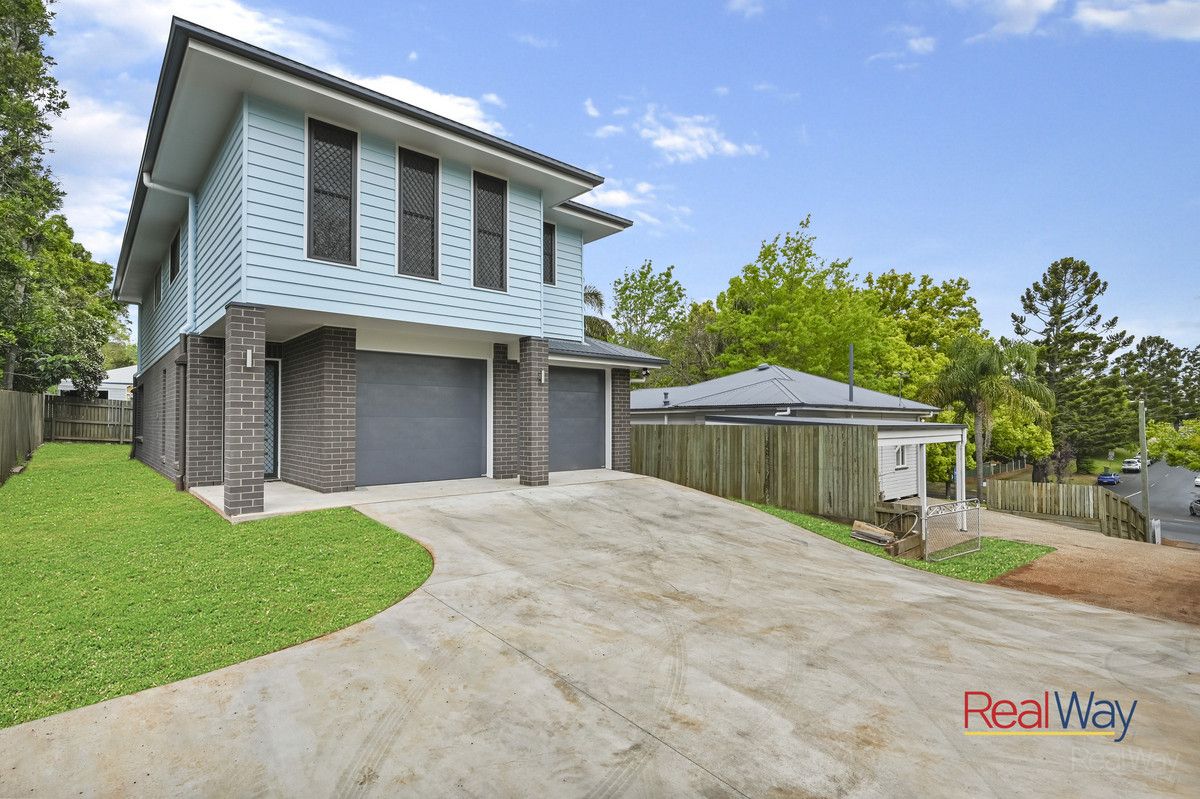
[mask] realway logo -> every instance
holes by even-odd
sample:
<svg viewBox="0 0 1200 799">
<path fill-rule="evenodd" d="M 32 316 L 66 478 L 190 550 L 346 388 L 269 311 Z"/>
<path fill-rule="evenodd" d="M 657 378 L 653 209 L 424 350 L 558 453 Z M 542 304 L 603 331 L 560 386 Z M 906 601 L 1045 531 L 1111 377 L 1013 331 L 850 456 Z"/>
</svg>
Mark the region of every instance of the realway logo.
<svg viewBox="0 0 1200 799">
<path fill-rule="evenodd" d="M 1022 700 L 994 699 L 990 693 L 982 691 L 965 691 L 964 696 L 964 734 L 969 735 L 1026 735 L 1101 736 L 1112 737 L 1115 743 L 1123 741 L 1127 734 L 1137 706 L 1137 699 L 1133 701 L 1126 712 L 1119 701 L 1096 698 L 1094 691 L 1088 693 L 1085 699 L 1077 690 L 1068 694 L 1046 691 L 1041 699 L 1031 698 Z M 1053 717 L 1051 702 L 1052 694 L 1054 705 Z"/>
</svg>

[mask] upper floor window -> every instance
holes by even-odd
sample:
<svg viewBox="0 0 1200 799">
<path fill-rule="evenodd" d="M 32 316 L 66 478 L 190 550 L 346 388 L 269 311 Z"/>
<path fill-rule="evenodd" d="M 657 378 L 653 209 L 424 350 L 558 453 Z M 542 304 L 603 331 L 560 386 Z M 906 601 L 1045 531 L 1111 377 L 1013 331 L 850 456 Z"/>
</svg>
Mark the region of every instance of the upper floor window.
<svg viewBox="0 0 1200 799">
<path fill-rule="evenodd" d="M 543 282 L 553 286 L 556 282 L 556 226 L 551 223 L 543 223 Z"/>
<path fill-rule="evenodd" d="M 172 284 L 178 275 L 180 270 L 180 237 L 178 231 L 172 240 L 170 247 L 170 279 Z"/>
<path fill-rule="evenodd" d="M 895 469 L 899 470 L 907 468 L 907 452 L 905 446 L 896 446 L 894 457 Z"/>
<path fill-rule="evenodd" d="M 506 291 L 506 254 L 506 182 L 500 179 L 475 172 L 474 179 L 474 285 L 478 287 Z"/>
<path fill-rule="evenodd" d="M 356 133 L 317 120 L 309 119 L 308 181 L 308 257 L 352 265 L 355 261 L 356 205 L 355 201 L 356 179 L 355 175 L 357 138 Z"/>
<path fill-rule="evenodd" d="M 438 161 L 433 157 L 401 149 L 399 153 L 399 239 L 398 270 L 400 274 L 437 279 L 437 191 Z"/>
</svg>

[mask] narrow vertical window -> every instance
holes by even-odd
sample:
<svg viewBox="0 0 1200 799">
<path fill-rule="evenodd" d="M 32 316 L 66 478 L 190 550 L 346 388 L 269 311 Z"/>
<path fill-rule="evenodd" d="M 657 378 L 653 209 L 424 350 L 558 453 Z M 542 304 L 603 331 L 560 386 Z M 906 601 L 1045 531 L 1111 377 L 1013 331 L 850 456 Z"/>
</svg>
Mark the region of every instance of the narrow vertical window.
<svg viewBox="0 0 1200 799">
<path fill-rule="evenodd" d="M 895 469 L 903 469 L 907 467 L 906 456 L 906 450 L 904 446 L 897 446 L 895 449 Z"/>
<path fill-rule="evenodd" d="M 163 275 L 161 268 L 155 273 L 153 289 L 153 307 L 157 308 L 161 299 L 161 288 Z"/>
<path fill-rule="evenodd" d="M 436 159 L 426 155 L 399 149 L 399 237 L 398 268 L 399 274 L 437 279 L 437 186 L 438 164 Z"/>
<path fill-rule="evenodd" d="M 551 223 L 544 223 L 543 228 L 543 283 L 553 286 L 556 282 L 556 226 Z"/>
<path fill-rule="evenodd" d="M 506 184 L 503 180 L 475 172 L 474 179 L 474 285 L 478 287 L 506 291 Z"/>
<path fill-rule="evenodd" d="M 170 279 L 172 284 L 177 277 L 180 270 L 180 239 L 179 232 L 176 232 L 170 246 Z"/>
<path fill-rule="evenodd" d="M 353 265 L 355 260 L 356 209 L 355 204 L 355 168 L 357 137 L 356 133 L 314 120 L 309 120 L 308 183 L 308 254 L 311 258 Z"/>
</svg>

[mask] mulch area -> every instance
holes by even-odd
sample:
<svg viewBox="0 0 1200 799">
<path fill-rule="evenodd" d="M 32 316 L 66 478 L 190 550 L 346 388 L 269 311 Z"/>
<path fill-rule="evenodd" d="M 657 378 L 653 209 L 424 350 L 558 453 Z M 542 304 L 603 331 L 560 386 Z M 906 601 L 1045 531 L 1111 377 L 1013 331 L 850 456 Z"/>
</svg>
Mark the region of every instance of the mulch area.
<svg viewBox="0 0 1200 799">
<path fill-rule="evenodd" d="M 995 579 L 990 583 L 1036 593 L 1060 597 L 1095 605 L 1170 620 L 1200 625 L 1200 551 L 1189 548 L 1153 545 L 1106 537 L 1098 533 L 1075 529 L 1051 522 L 983 510 L 982 527 L 985 535 L 1049 545 L 1057 549 L 1027 565 Z"/>
</svg>

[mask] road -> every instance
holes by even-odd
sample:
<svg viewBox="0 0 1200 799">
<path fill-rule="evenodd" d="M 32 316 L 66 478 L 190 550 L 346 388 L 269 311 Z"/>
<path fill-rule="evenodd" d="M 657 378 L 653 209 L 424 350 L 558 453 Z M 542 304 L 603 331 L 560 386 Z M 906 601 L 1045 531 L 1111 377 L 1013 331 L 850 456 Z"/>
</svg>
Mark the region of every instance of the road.
<svg viewBox="0 0 1200 799">
<path fill-rule="evenodd" d="M 1196 473 L 1181 467 L 1170 467 L 1162 461 L 1149 466 L 1151 509 L 1151 517 L 1160 519 L 1162 524 L 1162 537 L 1200 544 L 1200 517 L 1191 517 L 1188 510 L 1189 504 L 1193 499 L 1200 498 L 1200 489 L 1193 486 Z M 1141 480 L 1139 474 L 1122 474 L 1122 484 L 1109 488 L 1132 501 L 1141 508 Z"/>
</svg>

